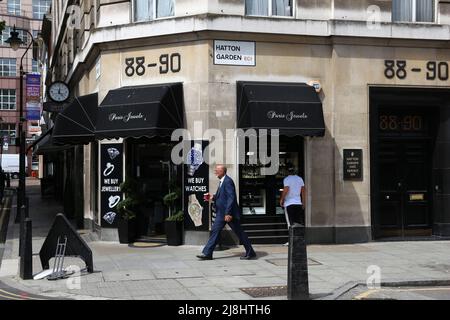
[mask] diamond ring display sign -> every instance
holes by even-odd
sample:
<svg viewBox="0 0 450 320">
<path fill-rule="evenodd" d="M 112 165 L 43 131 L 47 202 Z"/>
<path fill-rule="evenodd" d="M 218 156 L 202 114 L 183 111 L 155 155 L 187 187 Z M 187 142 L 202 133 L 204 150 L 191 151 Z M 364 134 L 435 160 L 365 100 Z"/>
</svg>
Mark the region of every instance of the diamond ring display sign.
<svg viewBox="0 0 450 320">
<path fill-rule="evenodd" d="M 123 144 L 116 143 L 112 144 L 101 144 L 100 147 L 101 166 L 99 171 L 101 181 L 100 185 L 101 199 L 101 225 L 105 228 L 117 228 L 117 221 L 119 217 L 117 210 L 117 205 L 122 199 L 123 195 L 120 189 L 120 185 L 123 181 Z"/>
</svg>

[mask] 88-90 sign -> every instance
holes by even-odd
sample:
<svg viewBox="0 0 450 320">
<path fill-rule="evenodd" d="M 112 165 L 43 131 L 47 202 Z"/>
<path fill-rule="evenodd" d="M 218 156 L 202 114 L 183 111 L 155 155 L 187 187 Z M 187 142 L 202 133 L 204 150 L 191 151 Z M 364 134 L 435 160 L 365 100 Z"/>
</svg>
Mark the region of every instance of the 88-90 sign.
<svg viewBox="0 0 450 320">
<path fill-rule="evenodd" d="M 419 115 L 405 115 L 401 116 L 395 115 L 381 115 L 379 118 L 379 127 L 381 131 L 403 131 L 416 132 L 423 131 L 425 128 L 424 120 L 423 116 Z"/>
<path fill-rule="evenodd" d="M 164 54 L 160 55 L 158 62 L 147 63 L 144 56 L 125 58 L 125 72 L 126 76 L 131 77 L 135 75 L 139 76 L 143 76 L 153 68 L 157 68 L 160 74 L 166 74 L 170 72 L 177 73 L 181 71 L 181 55 L 178 53 L 171 54 Z"/>
<path fill-rule="evenodd" d="M 387 79 L 397 79 L 402 80 L 406 79 L 409 75 L 413 73 L 424 74 L 426 80 L 432 81 L 436 80 L 445 81 L 449 80 L 450 71 L 448 62 L 432 61 L 427 61 L 424 69 L 417 66 L 410 66 L 407 60 L 384 60 L 384 74 Z"/>
</svg>

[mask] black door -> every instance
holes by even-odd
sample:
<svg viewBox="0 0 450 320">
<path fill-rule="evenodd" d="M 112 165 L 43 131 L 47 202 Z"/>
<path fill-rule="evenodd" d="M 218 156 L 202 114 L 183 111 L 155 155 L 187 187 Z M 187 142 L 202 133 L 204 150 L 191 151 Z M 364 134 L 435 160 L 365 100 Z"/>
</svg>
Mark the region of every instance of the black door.
<svg viewBox="0 0 450 320">
<path fill-rule="evenodd" d="M 390 140 L 381 140 L 379 144 L 378 162 L 379 184 L 379 206 L 378 211 L 379 237 L 395 237 L 422 236 L 431 235 L 431 204 L 432 196 L 430 188 L 431 165 L 430 160 L 430 144 L 428 140 L 394 139 Z"/>
<path fill-rule="evenodd" d="M 165 220 L 169 214 L 169 209 L 164 203 L 163 199 L 168 193 L 177 191 L 176 187 L 181 185 L 181 167 L 173 165 L 170 160 L 171 153 L 174 143 L 164 137 L 156 137 L 151 139 L 147 138 L 133 139 L 129 138 L 127 141 L 128 156 L 128 175 L 135 179 L 139 186 L 139 193 L 137 196 L 139 200 L 139 209 L 137 215 L 137 239 L 140 241 L 164 242 L 166 238 L 165 233 Z M 181 189 L 178 191 L 179 195 L 177 208 L 181 208 Z"/>
</svg>

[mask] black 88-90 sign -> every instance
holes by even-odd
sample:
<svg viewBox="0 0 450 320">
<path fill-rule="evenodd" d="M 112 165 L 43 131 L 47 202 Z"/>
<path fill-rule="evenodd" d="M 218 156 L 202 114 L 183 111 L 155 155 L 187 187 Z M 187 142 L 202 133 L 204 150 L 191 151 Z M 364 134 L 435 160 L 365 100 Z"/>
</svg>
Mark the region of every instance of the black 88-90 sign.
<svg viewBox="0 0 450 320">
<path fill-rule="evenodd" d="M 449 79 L 449 66 L 447 62 L 429 61 L 426 64 L 426 70 L 422 70 L 422 68 L 414 67 L 410 67 L 407 60 L 385 60 L 384 63 L 385 67 L 384 74 L 387 79 L 392 79 L 396 78 L 402 80 L 406 79 L 410 73 L 425 73 L 426 80 L 433 81 L 435 80 L 446 81 Z"/>
<path fill-rule="evenodd" d="M 172 54 L 163 54 L 159 56 L 158 62 L 147 63 L 144 56 L 134 57 L 125 58 L 125 72 L 126 76 L 131 77 L 135 75 L 140 76 L 144 76 L 147 72 L 151 72 L 155 67 L 159 72 L 159 74 L 176 73 L 181 72 L 181 55 L 178 53 L 174 53 Z"/>
</svg>

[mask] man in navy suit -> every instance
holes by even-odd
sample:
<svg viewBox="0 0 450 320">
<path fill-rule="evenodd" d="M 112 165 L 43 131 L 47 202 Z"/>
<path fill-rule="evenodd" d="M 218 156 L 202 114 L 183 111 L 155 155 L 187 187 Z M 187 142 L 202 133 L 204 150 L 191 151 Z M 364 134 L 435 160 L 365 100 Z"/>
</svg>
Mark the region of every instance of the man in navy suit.
<svg viewBox="0 0 450 320">
<path fill-rule="evenodd" d="M 220 180 L 218 189 L 212 200 L 214 201 L 216 212 L 216 216 L 215 221 L 212 227 L 210 238 L 203 250 L 201 255 L 196 256 L 202 260 L 212 260 L 213 251 L 218 242 L 221 231 L 227 223 L 239 238 L 241 242 L 244 246 L 246 251 L 245 255 L 241 257 L 241 260 L 249 260 L 255 258 L 256 254 L 247 236 L 240 226 L 240 214 L 237 201 L 235 185 L 232 179 L 226 175 L 227 169 L 224 165 L 217 165 L 215 169 L 215 174 Z"/>
</svg>

